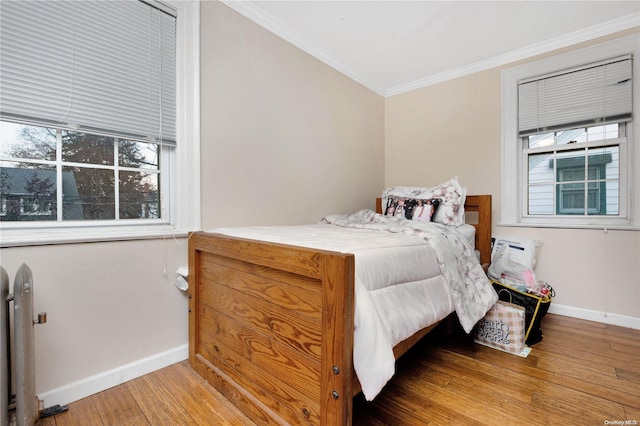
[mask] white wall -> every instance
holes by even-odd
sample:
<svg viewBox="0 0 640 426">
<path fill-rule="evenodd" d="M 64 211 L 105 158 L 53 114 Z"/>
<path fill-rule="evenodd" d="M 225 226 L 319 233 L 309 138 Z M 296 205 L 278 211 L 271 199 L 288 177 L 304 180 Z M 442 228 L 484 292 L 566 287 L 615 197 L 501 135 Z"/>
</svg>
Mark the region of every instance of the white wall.
<svg viewBox="0 0 640 426">
<path fill-rule="evenodd" d="M 225 5 L 217 2 L 203 2 L 201 6 L 201 152 L 202 220 L 204 229 L 220 226 L 259 224 L 263 225 L 313 223 L 328 214 L 353 212 L 364 207 L 374 208 L 375 197 L 381 193 L 384 181 L 384 99 L 244 17 Z"/>
<path fill-rule="evenodd" d="M 169 235 L 165 239 L 5 248 L 0 251 L 0 262 L 8 272 L 11 282 L 21 264 L 25 263 L 31 268 L 34 278 L 34 312 L 47 312 L 47 323 L 35 326 L 36 366 L 36 391 L 47 406 L 67 403 L 112 385 L 118 384 L 138 375 L 185 358 L 187 353 L 188 311 L 186 295 L 173 284 L 176 268 L 187 264 L 187 242 L 185 238 L 174 239 Z"/>
</svg>

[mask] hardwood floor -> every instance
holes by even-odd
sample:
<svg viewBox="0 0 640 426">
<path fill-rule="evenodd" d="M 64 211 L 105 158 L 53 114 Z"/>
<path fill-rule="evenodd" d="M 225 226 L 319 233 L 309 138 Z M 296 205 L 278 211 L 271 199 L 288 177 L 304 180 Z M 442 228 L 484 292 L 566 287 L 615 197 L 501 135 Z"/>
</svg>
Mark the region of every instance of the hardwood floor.
<svg viewBox="0 0 640 426">
<path fill-rule="evenodd" d="M 436 333 L 428 336 L 401 358 L 397 365 L 397 374 L 373 402 L 366 402 L 360 394 L 354 401 L 354 425 L 489 425 L 512 424 L 545 425 L 601 425 L 605 424 L 640 425 L 640 331 L 548 314 L 542 324 L 544 340 L 536 345 L 526 359 L 475 344 L 465 335 L 458 333 L 445 338 Z M 185 361 L 163 369 L 71 404 L 67 412 L 41 420 L 38 425 L 247 425 L 254 424 L 194 372 Z"/>
</svg>

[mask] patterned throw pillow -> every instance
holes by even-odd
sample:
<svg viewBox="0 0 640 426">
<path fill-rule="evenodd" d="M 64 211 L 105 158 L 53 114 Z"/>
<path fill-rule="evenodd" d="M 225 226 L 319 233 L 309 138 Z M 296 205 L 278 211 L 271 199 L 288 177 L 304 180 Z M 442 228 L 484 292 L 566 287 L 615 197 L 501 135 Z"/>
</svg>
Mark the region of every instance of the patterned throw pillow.
<svg viewBox="0 0 640 426">
<path fill-rule="evenodd" d="M 438 200 L 439 202 L 432 221 L 446 225 L 459 226 L 464 224 L 464 205 L 466 197 L 466 188 L 462 187 L 458 181 L 457 176 L 448 181 L 431 188 L 419 187 L 396 187 L 385 189 L 382 196 L 382 200 L 383 206 L 389 207 L 390 203 L 388 199 L 393 198 L 409 200 Z"/>
<path fill-rule="evenodd" d="M 407 219 L 420 221 L 423 222 L 430 222 L 434 220 L 441 200 L 437 198 L 424 199 L 420 198 L 415 198 L 399 197 L 392 195 L 387 199 L 386 208 L 383 213 L 383 214 L 403 217 Z"/>
</svg>

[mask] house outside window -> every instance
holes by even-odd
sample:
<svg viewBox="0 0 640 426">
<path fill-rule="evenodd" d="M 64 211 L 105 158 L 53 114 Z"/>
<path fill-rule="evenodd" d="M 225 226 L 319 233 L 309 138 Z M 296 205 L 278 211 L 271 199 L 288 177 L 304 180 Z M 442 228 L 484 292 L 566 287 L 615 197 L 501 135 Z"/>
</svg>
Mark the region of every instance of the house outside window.
<svg viewBox="0 0 640 426">
<path fill-rule="evenodd" d="M 624 134 L 625 124 L 621 123 L 533 135 L 524 138 L 523 161 L 527 166 L 527 209 L 526 214 L 530 216 L 601 215 L 617 216 L 619 212 L 620 192 L 620 177 L 618 135 Z"/>
<path fill-rule="evenodd" d="M 640 36 L 635 35 L 523 65 L 503 71 L 503 142 L 501 226 L 640 229 L 640 172 L 640 147 L 637 142 L 638 122 L 634 115 L 638 110 L 638 85 L 633 83 L 639 74 L 634 59 L 639 54 Z"/>
<path fill-rule="evenodd" d="M 7 207 L 7 213 L 0 217 L 1 221 L 77 221 L 110 220 L 161 219 L 160 191 L 163 175 L 160 169 L 162 146 L 158 144 L 138 142 L 111 137 L 5 122 L 1 122 L 2 135 L 0 173 L 0 197 Z"/>
</svg>

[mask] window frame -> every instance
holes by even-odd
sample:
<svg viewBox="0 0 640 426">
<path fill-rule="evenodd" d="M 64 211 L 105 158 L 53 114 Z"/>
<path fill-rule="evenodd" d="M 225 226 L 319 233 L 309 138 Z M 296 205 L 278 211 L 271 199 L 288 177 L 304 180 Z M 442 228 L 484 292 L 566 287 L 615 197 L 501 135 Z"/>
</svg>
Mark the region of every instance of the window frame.
<svg viewBox="0 0 640 426">
<path fill-rule="evenodd" d="M 174 237 L 186 236 L 189 231 L 200 229 L 200 169 L 199 164 L 200 134 L 199 39 L 200 18 L 199 3 L 174 0 L 164 0 L 156 4 L 161 8 L 171 8 L 176 14 L 176 138 L 178 143 L 176 148 L 163 147 L 163 151 L 170 149 L 164 173 L 171 175 L 170 182 L 164 187 L 161 202 L 164 206 L 162 210 L 168 212 L 169 218 L 113 221 L 35 222 L 0 222 L 0 247 L 104 241 Z"/>
<path fill-rule="evenodd" d="M 625 200 L 620 201 L 624 196 L 624 190 L 620 195 L 620 180 L 619 176 L 624 165 L 618 164 L 618 175 L 616 179 L 607 178 L 601 157 L 610 159 L 607 163 L 611 163 L 612 153 L 598 154 L 599 150 L 615 147 L 617 158 L 622 158 L 621 163 L 625 163 L 627 156 L 626 122 L 615 123 L 618 128 L 617 137 L 606 138 L 585 141 L 537 146 L 526 148 L 526 141 L 529 136 L 522 137 L 520 141 L 522 148 L 522 164 L 527 164 L 522 171 L 522 181 L 527 188 L 522 194 L 522 205 L 528 208 L 523 208 L 522 217 L 529 218 L 554 217 L 554 221 L 566 216 L 574 219 L 580 216 L 614 218 L 626 215 Z M 607 194 L 603 192 L 607 182 L 614 182 L 618 190 L 619 203 L 616 215 L 608 215 L 597 212 L 584 213 L 584 208 L 580 211 L 560 213 L 562 189 L 558 188 L 565 184 L 587 183 L 598 185 L 598 191 L 605 200 Z M 555 191 L 554 213 L 532 213 L 531 202 L 528 198 L 531 194 L 531 189 L 554 185 Z M 549 167 L 554 174 L 554 181 L 531 181 L 530 176 L 531 171 L 529 157 L 549 156 Z M 564 169 L 578 169 L 583 170 L 586 166 L 590 171 L 596 167 L 601 167 L 603 172 L 598 179 L 591 179 L 586 177 L 582 180 L 573 182 L 563 181 L 559 176 Z M 577 152 L 582 159 L 580 168 L 571 165 L 572 160 L 563 155 Z M 586 127 L 585 129 L 600 127 L 596 125 Z M 605 201 L 602 206 L 606 208 Z M 590 162 L 596 160 L 594 164 Z"/>
<path fill-rule="evenodd" d="M 604 165 L 590 166 L 587 168 L 587 173 L 594 170 L 598 176 L 594 179 L 598 182 L 586 182 L 587 187 L 585 191 L 583 182 L 566 182 L 562 176 L 565 172 L 583 171 L 583 168 L 575 167 L 564 167 L 558 166 L 556 172 L 558 176 L 556 181 L 561 183 L 558 184 L 559 188 L 556 194 L 556 215 L 584 215 L 585 203 L 588 214 L 601 215 L 604 207 L 606 215 L 606 202 L 602 201 L 606 193 L 606 181 L 602 181 L 601 175 L 604 175 Z M 564 206 L 565 195 L 581 194 L 587 196 L 587 201 L 583 200 L 583 207 Z M 590 195 L 593 190 L 596 196 L 596 207 L 592 208 L 589 203 Z M 564 188 L 565 185 L 582 185 L 582 189 L 577 188 Z M 591 188 L 594 183 L 596 188 Z"/>
<path fill-rule="evenodd" d="M 129 219 L 120 217 L 120 203 L 123 199 L 119 196 L 121 179 L 120 174 L 125 172 L 155 175 L 158 189 L 167 187 L 170 182 L 170 173 L 165 170 L 165 165 L 170 157 L 173 147 L 154 142 L 125 139 L 109 135 L 92 134 L 85 132 L 72 132 L 68 130 L 51 126 L 42 126 L 27 124 L 27 126 L 48 129 L 55 132 L 55 159 L 24 157 L 2 157 L 2 162 L 30 165 L 39 165 L 48 167 L 57 175 L 55 187 L 57 211 L 53 218 L 47 220 L 48 226 L 56 226 L 56 223 L 76 221 L 85 226 L 90 222 L 100 222 L 100 220 L 92 219 L 69 219 L 64 217 L 66 198 L 63 190 L 65 169 L 70 168 L 85 170 L 91 169 L 108 171 L 114 178 L 113 198 L 114 218 L 101 220 L 106 224 L 116 223 L 121 220 L 147 221 L 149 223 L 167 223 L 170 218 L 170 213 L 167 207 L 159 205 L 160 217 L 156 218 L 145 218 Z M 110 150 L 111 154 L 110 163 L 99 160 L 95 162 L 74 162 L 64 158 L 63 137 L 64 132 L 81 135 L 104 136 L 111 140 Z M 155 168 L 145 167 L 130 167 L 119 164 L 120 144 L 123 141 L 156 146 L 159 158 Z M 8 229 L 24 227 L 21 223 L 25 221 L 3 221 L 4 227 Z M 32 213 L 31 216 L 53 216 L 49 207 L 49 213 Z M 22 197 L 20 210 L 23 216 L 28 216 L 23 207 L 25 197 Z M 25 168 L 24 170 L 37 170 L 35 169 Z M 159 194 L 162 198 L 164 190 Z M 23 123 L 14 123 L 20 125 Z"/>
<path fill-rule="evenodd" d="M 502 70 L 502 185 L 501 189 L 502 197 L 500 226 L 548 227 L 565 228 L 610 229 L 640 230 L 640 140 L 634 140 L 634 135 L 640 135 L 640 77 L 640 35 L 636 34 L 611 41 Z M 633 71 L 633 105 L 636 116 L 626 126 L 625 139 L 620 141 L 620 156 L 626 155 L 626 164 L 620 164 L 620 197 L 619 215 L 612 217 L 595 216 L 581 217 L 562 216 L 546 217 L 531 216 L 526 214 L 527 179 L 522 138 L 518 136 L 518 81 L 607 59 L 631 53 L 636 61 Z"/>
</svg>

